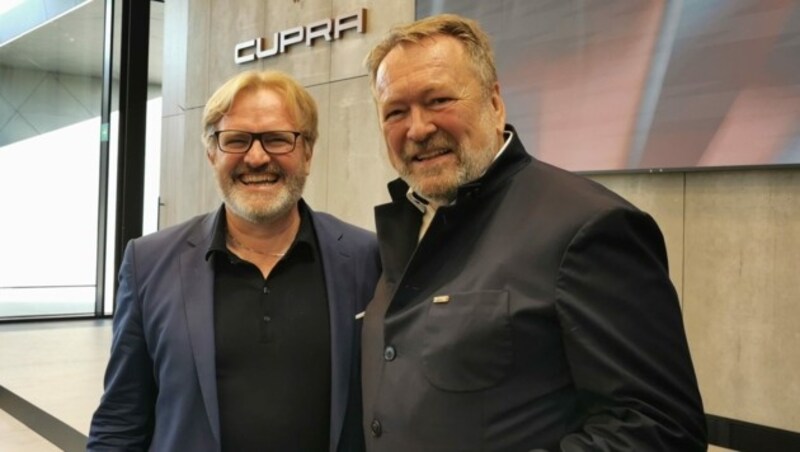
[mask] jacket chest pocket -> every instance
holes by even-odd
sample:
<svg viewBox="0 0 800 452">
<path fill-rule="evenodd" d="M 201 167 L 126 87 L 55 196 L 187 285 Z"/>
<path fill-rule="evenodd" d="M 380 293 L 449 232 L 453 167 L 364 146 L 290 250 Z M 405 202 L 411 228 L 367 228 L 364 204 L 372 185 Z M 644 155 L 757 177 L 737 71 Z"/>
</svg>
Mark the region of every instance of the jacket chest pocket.
<svg viewBox="0 0 800 452">
<path fill-rule="evenodd" d="M 509 295 L 507 291 L 498 290 L 440 295 L 430 301 L 425 321 L 424 344 L 422 351 L 422 363 L 425 375 L 430 383 L 441 390 L 457 392 L 475 391 L 493 387 L 508 373 L 513 361 L 512 329 L 509 316 Z"/>
</svg>

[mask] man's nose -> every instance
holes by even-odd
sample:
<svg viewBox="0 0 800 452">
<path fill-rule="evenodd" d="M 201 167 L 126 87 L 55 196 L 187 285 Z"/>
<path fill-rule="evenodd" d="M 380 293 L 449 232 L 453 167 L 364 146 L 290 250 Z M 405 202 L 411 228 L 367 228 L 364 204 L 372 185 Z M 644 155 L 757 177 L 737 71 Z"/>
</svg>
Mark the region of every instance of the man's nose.
<svg viewBox="0 0 800 452">
<path fill-rule="evenodd" d="M 420 142 L 425 140 L 438 129 L 433 121 L 431 113 L 421 108 L 411 108 L 409 116 L 410 123 L 407 133 L 407 138 L 415 142 Z"/>
<path fill-rule="evenodd" d="M 249 150 L 245 154 L 244 159 L 247 164 L 251 166 L 256 167 L 261 166 L 270 162 L 272 157 L 266 150 L 263 146 L 261 140 L 254 140 Z"/>
</svg>

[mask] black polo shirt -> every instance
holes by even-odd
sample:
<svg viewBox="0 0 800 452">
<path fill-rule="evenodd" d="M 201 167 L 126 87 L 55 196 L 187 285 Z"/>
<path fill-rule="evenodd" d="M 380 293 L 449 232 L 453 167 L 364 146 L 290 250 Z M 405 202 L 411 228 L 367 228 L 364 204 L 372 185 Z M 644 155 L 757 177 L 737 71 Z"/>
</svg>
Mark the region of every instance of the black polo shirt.
<svg viewBox="0 0 800 452">
<path fill-rule="evenodd" d="M 304 203 L 300 202 L 301 223 L 297 236 L 286 254 L 277 264 L 265 280 L 255 265 L 239 258 L 226 248 L 225 210 L 221 209 L 207 258 L 212 258 L 215 270 L 214 313 L 217 383 L 222 449 L 229 451 L 328 451 L 330 431 L 331 372 L 329 315 L 322 264 L 310 214 Z"/>
</svg>

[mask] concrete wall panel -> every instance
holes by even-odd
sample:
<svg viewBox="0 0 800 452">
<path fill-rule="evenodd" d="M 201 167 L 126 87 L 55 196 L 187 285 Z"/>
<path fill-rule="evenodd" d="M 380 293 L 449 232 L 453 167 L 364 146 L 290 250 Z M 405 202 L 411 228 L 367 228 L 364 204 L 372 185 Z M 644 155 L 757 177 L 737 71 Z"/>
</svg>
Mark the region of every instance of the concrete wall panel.
<svg viewBox="0 0 800 452">
<path fill-rule="evenodd" d="M 374 230 L 373 206 L 389 201 L 389 197 L 386 188 L 386 183 L 396 176 L 388 161 L 382 136 L 377 125 L 377 119 L 366 76 L 331 84 L 330 127 L 327 132 L 330 136 L 329 155 L 328 206 L 330 212 L 367 229 Z"/>
<path fill-rule="evenodd" d="M 800 262 L 800 170 L 792 170 L 687 173 L 684 310 L 687 329 L 707 411 L 714 414 L 800 432 L 800 412 L 797 408 L 800 397 L 800 380 L 797 376 L 800 365 L 800 329 L 796 326 L 800 313 L 800 286 L 797 275 Z"/>
</svg>

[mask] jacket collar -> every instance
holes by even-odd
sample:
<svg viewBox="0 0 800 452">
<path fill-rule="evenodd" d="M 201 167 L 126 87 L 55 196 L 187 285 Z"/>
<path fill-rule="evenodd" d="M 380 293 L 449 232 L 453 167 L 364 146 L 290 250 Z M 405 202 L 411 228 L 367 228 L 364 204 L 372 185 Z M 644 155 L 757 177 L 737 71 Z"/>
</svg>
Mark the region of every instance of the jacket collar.
<svg viewBox="0 0 800 452">
<path fill-rule="evenodd" d="M 456 204 L 465 198 L 470 198 L 485 190 L 492 190 L 529 163 L 532 159 L 523 146 L 515 129 L 512 125 L 506 124 L 505 131 L 512 134 L 511 139 L 503 153 L 494 161 L 480 178 L 459 187 L 456 198 Z M 408 202 L 407 195 L 409 187 L 406 182 L 398 178 L 388 183 L 388 190 L 391 198 L 394 203 Z"/>
<path fill-rule="evenodd" d="M 407 199 L 409 185 L 399 177 L 388 184 L 388 188 L 392 202 L 375 207 L 376 228 L 379 239 L 380 254 L 385 278 L 389 284 L 397 284 L 402 276 L 405 268 L 418 245 L 418 235 L 422 220 L 422 212 Z M 507 124 L 505 130 L 512 133 L 512 137 L 503 153 L 497 157 L 484 174 L 476 180 L 459 187 L 454 205 L 445 207 L 450 213 L 452 220 L 458 221 L 462 216 L 469 214 L 471 205 L 500 188 L 504 184 L 515 174 L 531 162 L 532 158 L 525 150 L 513 126 Z"/>
</svg>

